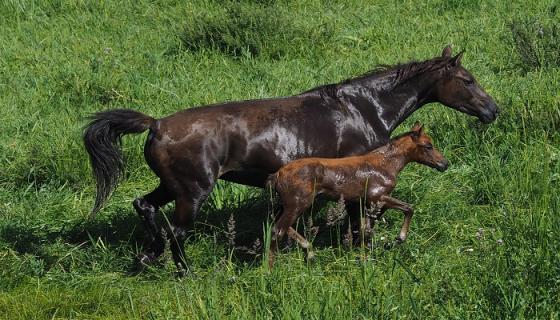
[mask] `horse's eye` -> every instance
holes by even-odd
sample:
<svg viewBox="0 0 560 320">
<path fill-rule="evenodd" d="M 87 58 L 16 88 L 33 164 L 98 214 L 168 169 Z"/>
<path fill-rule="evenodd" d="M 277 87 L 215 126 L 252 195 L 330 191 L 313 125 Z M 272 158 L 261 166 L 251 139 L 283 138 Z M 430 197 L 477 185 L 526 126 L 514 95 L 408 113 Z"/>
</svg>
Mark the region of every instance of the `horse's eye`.
<svg viewBox="0 0 560 320">
<path fill-rule="evenodd" d="M 472 79 L 463 79 L 463 82 L 467 85 L 472 85 L 474 82 L 474 80 Z"/>
<path fill-rule="evenodd" d="M 433 149 L 433 145 L 430 143 L 427 144 L 423 146 L 428 150 L 432 150 Z"/>
</svg>

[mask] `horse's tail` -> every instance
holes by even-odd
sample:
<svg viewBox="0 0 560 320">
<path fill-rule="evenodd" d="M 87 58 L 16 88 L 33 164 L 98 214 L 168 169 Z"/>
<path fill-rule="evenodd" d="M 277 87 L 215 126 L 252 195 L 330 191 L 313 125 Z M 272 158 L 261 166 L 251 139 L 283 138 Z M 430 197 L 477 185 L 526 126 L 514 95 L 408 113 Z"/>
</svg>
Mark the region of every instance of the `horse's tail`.
<svg viewBox="0 0 560 320">
<path fill-rule="evenodd" d="M 84 130 L 83 139 L 85 147 L 89 155 L 94 177 L 96 181 L 96 197 L 94 206 L 91 212 L 91 218 L 97 213 L 118 183 L 123 173 L 124 165 L 120 148 L 122 136 L 131 133 L 140 133 L 150 129 L 154 130 L 156 123 L 155 119 L 136 111 L 127 109 L 116 109 L 95 113 L 89 117 L 90 121 Z"/>
</svg>

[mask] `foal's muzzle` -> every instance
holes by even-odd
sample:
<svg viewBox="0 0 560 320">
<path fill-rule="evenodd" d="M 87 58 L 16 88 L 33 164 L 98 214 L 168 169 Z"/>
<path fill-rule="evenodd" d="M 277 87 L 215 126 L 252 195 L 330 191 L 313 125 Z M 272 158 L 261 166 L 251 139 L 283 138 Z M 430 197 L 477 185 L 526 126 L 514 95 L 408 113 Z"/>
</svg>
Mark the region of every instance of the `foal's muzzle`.
<svg viewBox="0 0 560 320">
<path fill-rule="evenodd" d="M 447 160 L 442 160 L 444 161 L 437 162 L 435 167 L 438 171 L 442 172 L 447 170 L 449 164 Z"/>
</svg>

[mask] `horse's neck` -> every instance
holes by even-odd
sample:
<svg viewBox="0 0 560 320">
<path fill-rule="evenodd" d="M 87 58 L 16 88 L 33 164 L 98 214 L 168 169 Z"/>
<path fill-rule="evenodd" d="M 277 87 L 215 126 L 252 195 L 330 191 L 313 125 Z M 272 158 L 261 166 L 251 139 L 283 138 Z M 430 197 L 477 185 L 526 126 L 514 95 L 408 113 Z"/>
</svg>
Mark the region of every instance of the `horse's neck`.
<svg viewBox="0 0 560 320">
<path fill-rule="evenodd" d="M 389 95 L 383 99 L 382 105 L 386 106 L 387 109 L 391 108 L 391 111 L 380 114 L 384 121 L 386 121 L 388 125 L 388 131 L 391 133 L 404 121 L 413 113 L 421 107 L 424 103 L 420 92 L 415 88 L 407 86 L 401 88 L 397 88 Z"/>
<path fill-rule="evenodd" d="M 341 88 L 342 92 L 350 91 L 349 100 L 367 119 L 371 123 L 376 123 L 382 126 L 389 135 L 408 117 L 422 106 L 430 101 L 431 89 L 435 82 L 426 75 L 418 75 L 415 80 L 412 79 L 397 85 L 391 89 L 380 89 L 380 79 L 363 80 L 359 83 L 351 84 Z M 363 102 L 361 103 L 353 103 L 352 100 Z M 365 105 L 363 101 L 369 101 Z"/>
</svg>

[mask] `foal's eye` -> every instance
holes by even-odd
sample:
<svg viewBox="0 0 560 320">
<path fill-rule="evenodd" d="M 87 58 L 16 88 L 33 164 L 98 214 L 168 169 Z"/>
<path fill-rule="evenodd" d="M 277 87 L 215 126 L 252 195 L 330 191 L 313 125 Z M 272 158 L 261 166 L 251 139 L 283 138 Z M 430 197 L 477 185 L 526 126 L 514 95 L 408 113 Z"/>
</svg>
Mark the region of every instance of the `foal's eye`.
<svg viewBox="0 0 560 320">
<path fill-rule="evenodd" d="M 423 146 L 428 150 L 432 150 L 433 149 L 433 145 L 430 143 L 427 144 Z"/>
</svg>

